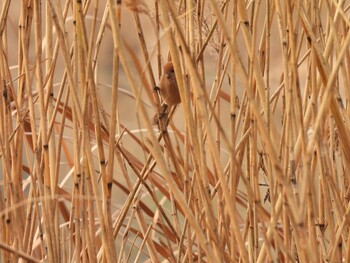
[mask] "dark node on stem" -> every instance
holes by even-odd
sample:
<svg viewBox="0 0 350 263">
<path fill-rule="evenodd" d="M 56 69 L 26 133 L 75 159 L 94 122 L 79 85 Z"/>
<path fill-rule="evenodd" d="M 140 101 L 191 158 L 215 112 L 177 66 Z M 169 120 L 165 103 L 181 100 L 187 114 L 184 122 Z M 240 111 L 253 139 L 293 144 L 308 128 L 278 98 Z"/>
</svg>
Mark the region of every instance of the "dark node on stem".
<svg viewBox="0 0 350 263">
<path fill-rule="evenodd" d="M 307 36 L 307 40 L 309 43 L 310 45 L 312 41 L 310 36 Z"/>
<path fill-rule="evenodd" d="M 113 184 L 114 183 L 111 182 L 107 183 L 107 186 L 108 190 L 111 190 L 113 185 Z"/>
<path fill-rule="evenodd" d="M 49 148 L 48 144 L 44 144 L 43 147 L 44 150 L 47 150 Z"/>
<path fill-rule="evenodd" d="M 100 163 L 103 167 L 106 163 L 106 161 L 105 160 L 101 160 Z"/>
<path fill-rule="evenodd" d="M 321 223 L 323 224 L 317 223 L 316 222 L 315 226 L 319 227 L 321 230 L 325 228 L 325 224 Z"/>
<path fill-rule="evenodd" d="M 291 183 L 295 185 L 296 183 L 296 179 L 294 175 L 290 180 Z"/>
<path fill-rule="evenodd" d="M 246 20 L 242 22 L 244 23 L 244 25 L 248 27 L 249 26 L 249 22 L 250 21 Z"/>
<path fill-rule="evenodd" d="M 7 90 L 5 87 L 3 91 L 3 96 L 6 101 L 7 98 Z"/>
<path fill-rule="evenodd" d="M 236 116 L 236 114 L 235 113 L 231 113 L 230 116 L 230 117 L 231 120 L 235 120 Z"/>
<path fill-rule="evenodd" d="M 164 136 L 168 134 L 168 133 L 167 129 L 166 128 L 162 130 L 163 137 Z"/>
<path fill-rule="evenodd" d="M 153 87 L 153 89 L 154 92 L 159 92 L 160 90 L 161 89 L 157 86 Z"/>
</svg>

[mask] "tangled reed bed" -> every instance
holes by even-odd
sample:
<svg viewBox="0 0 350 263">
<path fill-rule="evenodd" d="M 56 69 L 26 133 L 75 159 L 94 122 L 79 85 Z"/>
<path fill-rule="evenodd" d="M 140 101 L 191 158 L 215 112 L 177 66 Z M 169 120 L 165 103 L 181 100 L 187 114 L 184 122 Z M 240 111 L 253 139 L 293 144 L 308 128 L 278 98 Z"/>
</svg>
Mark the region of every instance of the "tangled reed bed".
<svg viewBox="0 0 350 263">
<path fill-rule="evenodd" d="M 318 1 L 252 1 L 178 0 L 79 1 L 31 0 L 19 1 L 3 0 L 0 17 L 0 91 L 0 169 L 0 245 L 2 262 L 69 262 L 322 262 L 350 262 L 349 218 L 350 106 L 349 1 L 322 0 Z M 169 59 L 173 63 L 182 103 L 159 121 L 159 127 L 151 126 L 152 114 L 161 110 L 161 99 L 154 89 L 162 73 L 162 67 Z"/>
</svg>

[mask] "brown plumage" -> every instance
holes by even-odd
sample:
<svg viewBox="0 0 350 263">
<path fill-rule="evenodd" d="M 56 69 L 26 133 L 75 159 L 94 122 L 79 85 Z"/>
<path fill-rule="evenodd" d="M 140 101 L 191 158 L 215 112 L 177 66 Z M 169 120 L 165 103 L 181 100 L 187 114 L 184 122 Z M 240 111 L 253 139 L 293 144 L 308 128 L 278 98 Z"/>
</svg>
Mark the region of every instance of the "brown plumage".
<svg viewBox="0 0 350 263">
<path fill-rule="evenodd" d="M 176 78 L 173 65 L 172 62 L 169 62 L 164 65 L 163 70 L 163 74 L 160 79 L 158 88 L 157 86 L 155 90 L 159 90 L 164 102 L 160 110 L 159 115 L 159 117 L 156 113 L 152 119 L 152 124 L 154 125 L 158 125 L 159 123 L 158 122 L 159 118 L 166 116 L 166 112 L 167 108 L 178 104 L 182 102 L 181 101 L 180 95 L 178 89 Z"/>
<path fill-rule="evenodd" d="M 165 103 L 169 106 L 177 105 L 177 104 L 181 103 L 181 99 L 179 93 L 176 79 L 173 65 L 170 61 L 164 65 L 164 69 L 163 74 L 159 82 L 159 89 L 162 97 Z"/>
</svg>

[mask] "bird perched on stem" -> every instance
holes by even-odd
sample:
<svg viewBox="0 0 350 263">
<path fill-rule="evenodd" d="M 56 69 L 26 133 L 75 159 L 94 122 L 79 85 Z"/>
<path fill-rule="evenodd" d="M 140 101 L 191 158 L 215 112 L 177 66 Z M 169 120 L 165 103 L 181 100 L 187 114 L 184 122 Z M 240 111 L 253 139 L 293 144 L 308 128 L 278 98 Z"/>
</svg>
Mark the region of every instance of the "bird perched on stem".
<svg viewBox="0 0 350 263">
<path fill-rule="evenodd" d="M 165 103 L 162 107 L 160 114 L 160 119 L 165 113 L 165 109 L 166 111 L 167 107 L 174 106 L 182 102 L 181 101 L 181 100 L 177 84 L 174 68 L 172 62 L 169 62 L 164 65 L 163 70 L 163 74 L 160 79 L 159 83 L 159 87 L 156 87 L 156 90 L 159 90 L 161 95 Z M 153 123 L 156 124 L 159 122 L 156 115 L 153 119 Z"/>
<path fill-rule="evenodd" d="M 178 105 L 181 101 L 181 100 L 178 88 L 175 74 L 174 69 L 172 62 L 169 62 L 164 65 L 164 69 L 163 74 L 159 82 L 159 89 L 162 97 L 165 102 L 168 106 Z"/>
</svg>

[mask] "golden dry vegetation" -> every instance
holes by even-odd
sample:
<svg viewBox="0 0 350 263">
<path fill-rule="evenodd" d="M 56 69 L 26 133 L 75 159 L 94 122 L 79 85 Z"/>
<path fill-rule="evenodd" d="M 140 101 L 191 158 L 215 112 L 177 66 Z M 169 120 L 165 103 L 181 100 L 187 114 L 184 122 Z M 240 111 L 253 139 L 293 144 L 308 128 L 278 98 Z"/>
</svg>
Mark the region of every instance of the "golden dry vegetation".
<svg viewBox="0 0 350 263">
<path fill-rule="evenodd" d="M 1 4 L 0 25 L 0 262 L 350 262 L 350 256 L 350 191 L 350 34 L 350 0 L 273 1 L 265 0 L 122 0 L 76 0 L 24 0 L 20 1 L 2 0 Z M 157 126 L 152 126 L 152 115 L 161 111 L 161 97 L 154 89 L 162 73 L 162 67 L 169 59 L 173 62 L 182 102 L 178 107 L 173 107 Z"/>
</svg>

